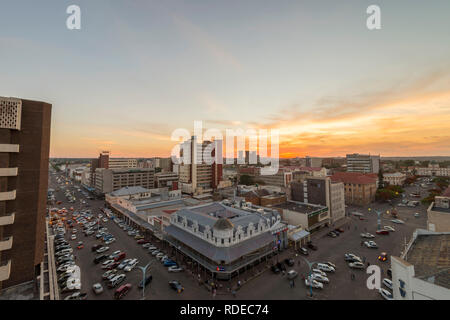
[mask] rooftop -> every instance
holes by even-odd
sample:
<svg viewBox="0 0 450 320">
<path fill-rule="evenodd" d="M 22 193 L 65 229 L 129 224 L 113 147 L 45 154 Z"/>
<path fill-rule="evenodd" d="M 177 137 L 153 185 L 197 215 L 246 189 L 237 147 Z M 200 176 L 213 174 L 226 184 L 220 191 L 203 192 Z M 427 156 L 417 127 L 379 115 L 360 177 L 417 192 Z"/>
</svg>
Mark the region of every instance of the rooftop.
<svg viewBox="0 0 450 320">
<path fill-rule="evenodd" d="M 432 233 L 430 234 L 418 234 L 414 242 L 408 252 L 406 261 L 413 265 L 414 265 L 415 275 L 416 277 L 426 281 L 431 282 L 446 288 L 450 290 L 450 261 L 449 257 L 450 249 L 450 233 Z"/>
<path fill-rule="evenodd" d="M 272 207 L 278 208 L 285 209 L 298 212 L 301 213 L 307 214 L 315 212 L 323 209 L 327 207 L 325 207 L 320 205 L 314 205 L 296 201 L 289 201 L 287 202 L 275 205 Z"/>
<path fill-rule="evenodd" d="M 336 172 L 332 177 L 331 175 L 331 180 L 334 182 L 341 182 L 355 184 L 372 184 L 376 183 L 378 175 L 376 174 L 366 174 L 355 172 Z"/>
<path fill-rule="evenodd" d="M 124 196 L 136 194 L 141 193 L 146 193 L 150 192 L 150 190 L 142 187 L 140 186 L 134 186 L 130 187 L 125 187 L 115 191 L 111 192 L 111 195 L 114 196 Z"/>
</svg>

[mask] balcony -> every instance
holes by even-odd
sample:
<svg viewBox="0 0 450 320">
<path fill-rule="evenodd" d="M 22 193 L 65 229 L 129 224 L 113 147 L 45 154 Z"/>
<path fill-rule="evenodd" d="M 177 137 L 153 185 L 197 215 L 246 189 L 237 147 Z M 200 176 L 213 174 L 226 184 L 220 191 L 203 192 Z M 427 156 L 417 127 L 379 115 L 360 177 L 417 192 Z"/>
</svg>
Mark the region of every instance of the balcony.
<svg viewBox="0 0 450 320">
<path fill-rule="evenodd" d="M 19 145 L 17 144 L 0 144 L 0 152 L 18 153 L 19 151 Z"/>
<path fill-rule="evenodd" d="M 1 264 L 0 265 L 0 281 L 4 281 L 9 279 L 10 275 L 11 267 L 11 260 L 8 261 L 8 262 Z"/>
<path fill-rule="evenodd" d="M 10 225 L 14 223 L 15 217 L 15 213 L 12 213 L 12 214 L 5 216 L 0 216 L 0 226 Z"/>
<path fill-rule="evenodd" d="M 14 191 L 0 192 L 0 201 L 13 200 L 17 199 L 16 198 L 16 190 L 12 190 Z"/>
<path fill-rule="evenodd" d="M 0 252 L 3 251 L 8 250 L 12 248 L 13 241 L 13 237 L 11 236 L 12 237 L 5 238 L 2 240 L 0 240 Z"/>
<path fill-rule="evenodd" d="M 17 176 L 18 172 L 18 168 L 16 167 L 14 168 L 0 168 L 0 177 L 6 177 L 13 176 Z"/>
</svg>

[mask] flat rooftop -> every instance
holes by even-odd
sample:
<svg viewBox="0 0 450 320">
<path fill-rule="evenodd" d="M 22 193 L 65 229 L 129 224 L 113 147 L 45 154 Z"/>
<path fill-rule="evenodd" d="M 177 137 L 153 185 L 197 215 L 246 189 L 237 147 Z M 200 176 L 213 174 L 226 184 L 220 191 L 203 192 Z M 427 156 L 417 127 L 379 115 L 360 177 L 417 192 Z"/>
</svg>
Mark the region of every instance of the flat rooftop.
<svg viewBox="0 0 450 320">
<path fill-rule="evenodd" d="M 446 213 L 450 213 L 450 208 L 447 208 L 437 207 L 435 203 L 432 208 L 432 211 Z"/>
<path fill-rule="evenodd" d="M 408 252 L 406 261 L 413 265 L 414 265 L 415 275 L 416 277 L 426 281 L 434 283 L 445 288 L 450 289 L 450 238 L 450 233 L 445 234 L 436 234 L 418 235 L 412 246 Z"/>
<path fill-rule="evenodd" d="M 318 205 L 314 205 L 301 202 L 293 201 L 287 201 L 289 202 L 278 204 L 273 206 L 273 208 L 278 208 L 285 209 L 301 213 L 307 214 L 315 212 L 322 209 L 326 208 L 326 207 Z"/>
</svg>

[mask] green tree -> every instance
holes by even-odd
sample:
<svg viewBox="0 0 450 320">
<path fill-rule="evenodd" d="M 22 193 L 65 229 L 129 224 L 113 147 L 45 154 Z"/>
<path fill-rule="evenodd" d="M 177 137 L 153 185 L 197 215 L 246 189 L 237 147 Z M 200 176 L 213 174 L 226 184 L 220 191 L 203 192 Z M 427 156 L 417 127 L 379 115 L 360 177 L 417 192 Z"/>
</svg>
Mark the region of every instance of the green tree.
<svg viewBox="0 0 450 320">
<path fill-rule="evenodd" d="M 248 175 L 241 175 L 240 177 L 239 184 L 246 185 L 253 185 L 254 183 L 253 177 Z"/>
</svg>

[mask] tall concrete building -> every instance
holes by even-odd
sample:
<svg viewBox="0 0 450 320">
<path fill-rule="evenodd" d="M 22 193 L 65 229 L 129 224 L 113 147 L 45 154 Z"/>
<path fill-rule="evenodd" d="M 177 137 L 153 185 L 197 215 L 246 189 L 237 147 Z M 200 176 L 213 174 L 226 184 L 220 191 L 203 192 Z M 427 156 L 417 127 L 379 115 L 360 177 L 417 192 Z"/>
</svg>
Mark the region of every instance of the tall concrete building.
<svg viewBox="0 0 450 320">
<path fill-rule="evenodd" d="M 292 182 L 290 186 L 291 192 L 291 199 L 295 201 L 325 206 L 329 208 L 330 214 L 330 221 L 333 223 L 345 217 L 345 197 L 344 184 L 341 182 L 333 182 L 330 177 L 312 177 L 303 179 L 301 182 Z"/>
<path fill-rule="evenodd" d="M 97 168 L 95 172 L 95 192 L 100 195 L 118 190 L 125 187 L 138 187 L 138 186 L 149 189 L 153 189 L 155 182 L 154 169 L 148 168 L 117 168 L 113 169 Z"/>
<path fill-rule="evenodd" d="M 46 202 L 47 198 L 51 113 L 52 105 L 42 102 L 0 97 L 0 290 L 5 288 L 34 280 L 40 269 L 39 267 L 44 257 Z"/>
<path fill-rule="evenodd" d="M 210 141 L 204 141 L 201 143 L 197 143 L 197 139 L 194 135 L 190 140 L 186 141 L 181 144 L 181 150 L 180 155 L 183 162 L 179 166 L 179 178 L 181 185 L 182 192 L 193 194 L 200 194 L 208 192 L 211 192 L 218 187 L 220 182 L 222 179 L 222 163 L 218 163 L 218 159 L 222 159 L 222 140 Z M 207 148 L 211 151 L 209 159 L 204 159 L 204 150 Z"/>
<path fill-rule="evenodd" d="M 356 154 L 347 154 L 346 157 L 347 168 L 347 172 L 371 173 L 378 173 L 380 169 L 380 155 L 375 155 L 377 156 L 360 154 L 354 153 Z"/>
</svg>

